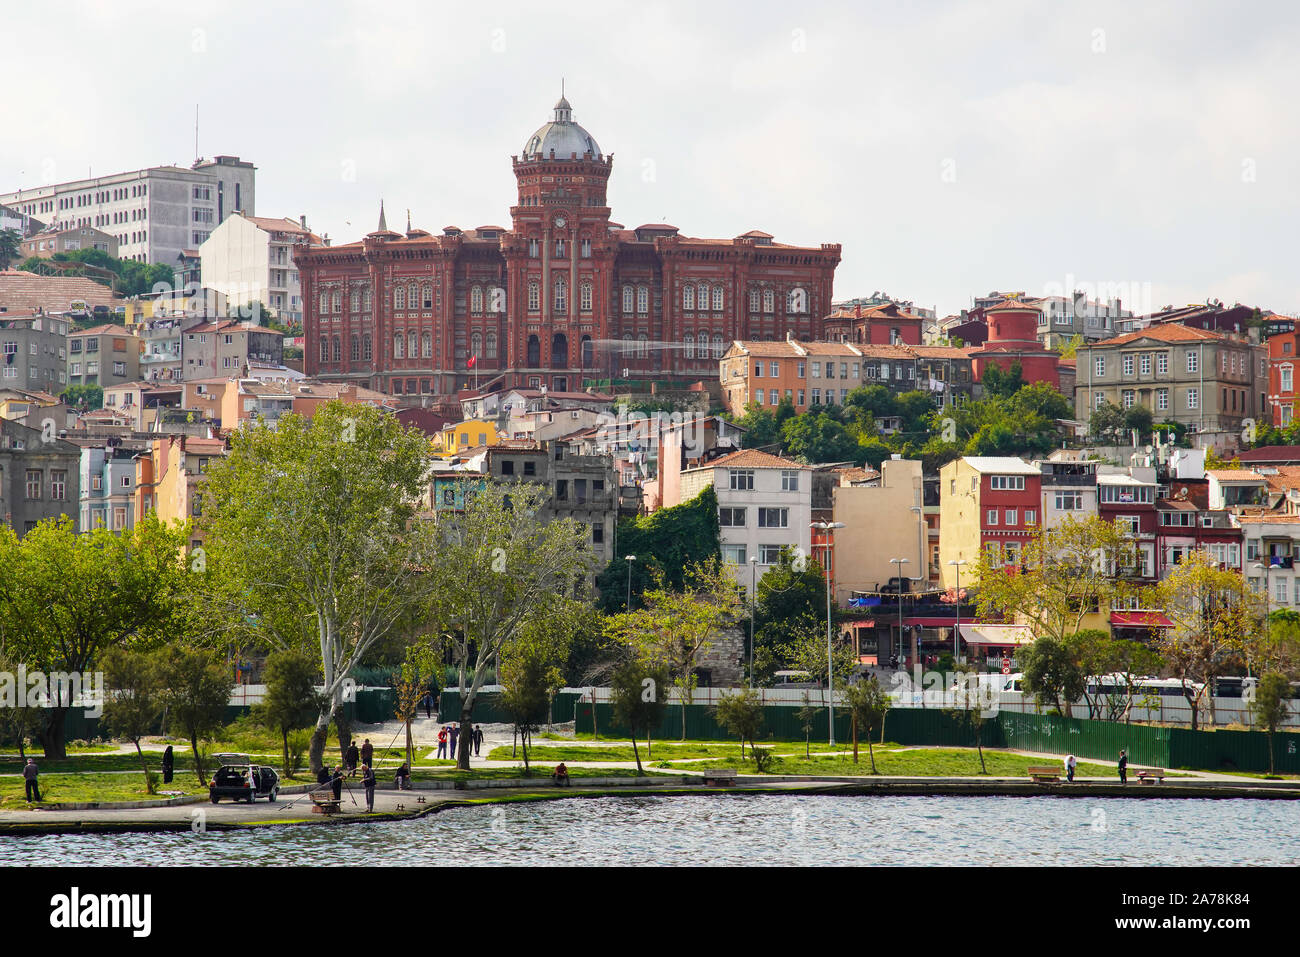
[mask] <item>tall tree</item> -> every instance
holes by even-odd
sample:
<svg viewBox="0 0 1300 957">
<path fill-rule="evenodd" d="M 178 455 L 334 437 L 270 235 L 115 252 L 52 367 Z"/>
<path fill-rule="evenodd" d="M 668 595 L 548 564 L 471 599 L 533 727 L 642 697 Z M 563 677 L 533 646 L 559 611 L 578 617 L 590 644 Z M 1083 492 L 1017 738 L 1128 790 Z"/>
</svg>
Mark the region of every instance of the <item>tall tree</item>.
<svg viewBox="0 0 1300 957">
<path fill-rule="evenodd" d="M 13 262 L 21 256 L 21 235 L 16 229 L 7 228 L 0 231 L 0 269 L 7 270 Z"/>
<path fill-rule="evenodd" d="M 740 741 L 741 757 L 743 760 L 745 740 L 749 740 L 751 757 L 756 757 L 755 738 L 763 724 L 763 710 L 758 692 L 752 687 L 721 695 L 714 709 L 718 723 L 731 733 L 736 734 Z"/>
<path fill-rule="evenodd" d="M 1086 676 L 1067 642 L 1049 635 L 1044 635 L 1019 652 L 1026 690 L 1033 694 L 1040 704 L 1051 704 L 1062 716 L 1071 717 L 1072 703 L 1083 694 L 1086 684 Z"/>
<path fill-rule="evenodd" d="M 437 560 L 429 570 L 428 624 L 444 637 L 460 682 L 461 712 L 458 766 L 468 770 L 473 705 L 491 669 L 500 663 L 503 647 L 520 632 L 530 628 L 547 629 L 572 614 L 566 597 L 585 590 L 593 561 L 584 528 L 569 520 L 547 521 L 542 512 L 550 492 L 528 483 L 506 485 L 471 479 L 463 512 L 441 516 L 437 530 Z"/>
<path fill-rule="evenodd" d="M 651 731 L 661 723 L 667 703 L 665 692 L 669 681 L 667 669 L 662 664 L 655 664 L 639 658 L 629 648 L 627 653 L 615 666 L 611 676 L 611 709 L 615 723 L 628 726 L 639 775 L 643 770 L 637 744 L 638 733 L 648 737 Z"/>
<path fill-rule="evenodd" d="M 345 682 L 373 645 L 411 617 L 435 563 L 425 525 L 414 520 L 414 506 L 427 490 L 425 481 L 427 438 L 378 409 L 334 402 L 320 406 L 310 420 L 292 414 L 281 419 L 276 428 L 244 429 L 235 434 L 229 454 L 210 469 L 204 523 L 208 530 L 206 552 L 230 583 L 221 598 L 235 609 L 234 620 L 254 619 L 256 638 L 273 648 L 312 649 L 320 658 L 326 699 L 318 714 L 309 752 L 312 771 L 321 769 L 328 726 L 343 709 Z"/>
<path fill-rule="evenodd" d="M 286 775 L 292 777 L 293 769 L 290 761 L 288 737 L 290 732 L 310 726 L 321 709 L 321 695 L 316 689 L 320 669 L 318 659 L 299 649 L 281 649 L 268 656 L 264 672 L 264 681 L 267 689 L 262 703 L 254 710 L 262 724 L 282 736 L 283 765 Z"/>
<path fill-rule="evenodd" d="M 1285 675 L 1275 672 L 1269 672 L 1259 678 L 1250 707 L 1250 712 L 1258 727 L 1266 731 L 1268 736 L 1269 764 L 1269 775 L 1275 775 L 1275 760 L 1274 735 L 1278 726 L 1286 720 L 1289 714 L 1288 701 L 1290 694 L 1290 686 Z"/>
<path fill-rule="evenodd" d="M 154 661 L 147 654 L 113 647 L 104 656 L 101 663 L 107 691 L 112 691 L 105 696 L 102 720 L 113 735 L 134 745 L 144 773 L 147 793 L 154 793 L 153 780 L 140 746 L 141 739 L 152 732 L 161 712 L 159 673 Z"/>
<path fill-rule="evenodd" d="M 20 540 L 9 526 L 0 526 L 0 648 L 34 672 L 87 676 L 108 648 L 143 648 L 173 635 L 186 573 L 180 557 L 185 539 L 184 528 L 165 528 L 151 512 L 130 530 L 116 533 L 102 528 L 78 535 L 72 519 L 41 522 Z M 44 710 L 40 739 L 47 758 L 65 758 L 64 722 L 71 698 L 52 693 L 52 707 Z"/>
<path fill-rule="evenodd" d="M 569 635 L 563 619 L 558 617 L 553 620 L 534 619 L 526 624 L 515 637 L 503 646 L 499 670 L 499 680 L 503 687 L 500 705 L 510 716 L 521 737 L 526 776 L 530 768 L 528 749 L 531 735 L 548 717 L 553 691 L 563 683 L 560 668 L 567 656 Z"/>
<path fill-rule="evenodd" d="M 170 729 L 179 732 L 190 741 L 196 773 L 202 786 L 207 784 L 204 757 L 200 742 L 222 726 L 226 708 L 235 683 L 228 668 L 219 662 L 206 650 L 173 649 L 159 658 L 159 695 Z"/>
<path fill-rule="evenodd" d="M 845 689 L 845 701 L 857 732 L 865 735 L 868 741 L 871 766 L 873 775 L 877 773 L 874 761 L 874 753 L 872 738 L 874 731 L 882 726 L 889 706 L 889 698 L 880 686 L 876 676 L 872 674 L 870 678 L 847 685 Z M 854 764 L 858 762 L 858 739 L 855 735 L 854 746 Z"/>
</svg>

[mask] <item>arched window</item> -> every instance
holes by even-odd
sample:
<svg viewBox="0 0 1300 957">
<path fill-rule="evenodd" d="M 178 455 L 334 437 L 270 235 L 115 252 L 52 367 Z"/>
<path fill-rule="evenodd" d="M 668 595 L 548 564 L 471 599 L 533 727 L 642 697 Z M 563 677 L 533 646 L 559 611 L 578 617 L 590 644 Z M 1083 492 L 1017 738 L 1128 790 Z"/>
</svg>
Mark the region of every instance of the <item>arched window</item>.
<svg viewBox="0 0 1300 957">
<path fill-rule="evenodd" d="M 372 336 L 368 333 L 363 336 L 363 360 L 372 360 L 373 356 L 372 341 Z"/>
<path fill-rule="evenodd" d="M 708 358 L 709 354 L 709 333 L 705 331 L 698 332 L 698 353 L 700 358 Z"/>
<path fill-rule="evenodd" d="M 527 341 L 526 350 L 526 367 L 531 368 L 536 368 L 540 367 L 540 342 L 537 335 L 530 335 Z"/>
<path fill-rule="evenodd" d="M 394 291 L 394 309 L 399 310 L 404 310 L 406 306 L 406 291 L 404 286 L 397 286 Z"/>
<path fill-rule="evenodd" d="M 333 338 L 333 361 L 336 363 L 341 361 L 341 339 L 338 335 Z"/>
<path fill-rule="evenodd" d="M 624 285 L 622 291 L 622 305 L 624 314 L 629 314 L 633 311 L 634 305 L 634 288 L 630 285 Z"/>
<path fill-rule="evenodd" d="M 425 358 L 432 358 L 432 334 L 427 331 L 422 334 L 422 356 Z"/>
<path fill-rule="evenodd" d="M 498 358 L 498 340 L 496 331 L 490 331 L 486 334 L 485 357 L 489 359 L 494 359 Z"/>
<path fill-rule="evenodd" d="M 369 312 L 372 307 L 372 301 L 371 290 L 368 286 L 364 288 L 363 297 L 363 310 Z"/>
<path fill-rule="evenodd" d="M 808 308 L 807 303 L 807 295 L 806 290 L 801 287 L 795 287 L 790 290 L 787 296 L 787 311 L 792 314 L 801 314 L 807 312 Z"/>
<path fill-rule="evenodd" d="M 326 338 L 322 338 L 320 344 L 320 361 L 325 362 L 329 362 L 329 343 Z"/>
<path fill-rule="evenodd" d="M 689 331 L 684 338 L 684 357 L 692 360 L 695 356 L 695 338 Z"/>
<path fill-rule="evenodd" d="M 649 313 L 649 291 L 647 286 L 642 285 L 637 287 L 637 312 L 642 315 Z"/>
<path fill-rule="evenodd" d="M 554 368 L 568 368 L 568 341 L 567 336 L 562 333 L 558 333 L 553 336 L 551 355 L 551 366 Z"/>
<path fill-rule="evenodd" d="M 422 287 L 422 302 L 424 310 L 432 308 L 432 301 L 433 297 L 432 292 L 432 283 L 425 283 Z"/>
<path fill-rule="evenodd" d="M 354 334 L 351 337 L 350 358 L 352 361 L 356 361 L 360 359 L 360 339 L 358 335 Z"/>
<path fill-rule="evenodd" d="M 713 337 L 713 358 L 721 358 L 724 353 L 724 341 L 722 335 L 716 332 Z"/>
<path fill-rule="evenodd" d="M 413 282 L 409 286 L 408 293 L 410 309 L 419 309 L 419 293 L 417 284 Z"/>
<path fill-rule="evenodd" d="M 319 310 L 322 314 L 328 312 L 328 293 L 322 290 L 319 295 Z"/>
<path fill-rule="evenodd" d="M 709 298 L 708 286 L 704 284 L 700 284 L 697 289 L 696 297 L 697 299 L 697 310 L 704 311 L 708 309 L 708 296 Z"/>
<path fill-rule="evenodd" d="M 694 310 L 695 306 L 695 293 L 694 286 L 688 285 L 683 287 L 682 294 L 682 306 L 684 310 Z"/>
<path fill-rule="evenodd" d="M 484 302 L 482 286 L 474 285 L 471 290 L 471 314 L 478 315 L 482 314 Z"/>
<path fill-rule="evenodd" d="M 554 283 L 554 309 L 556 313 L 561 314 L 567 313 L 567 282 L 564 276 L 557 276 Z"/>
<path fill-rule="evenodd" d="M 360 307 L 361 298 L 359 290 L 353 289 L 350 294 L 350 309 L 353 313 L 359 311 Z"/>
<path fill-rule="evenodd" d="M 763 292 L 763 311 L 766 313 L 770 313 L 774 311 L 774 292 L 770 289 L 765 289 Z"/>
<path fill-rule="evenodd" d="M 405 358 L 405 335 L 401 330 L 394 333 L 394 358 Z"/>
<path fill-rule="evenodd" d="M 488 312 L 492 314 L 499 314 L 505 312 L 505 289 L 499 286 L 489 287 L 488 294 Z"/>
<path fill-rule="evenodd" d="M 638 335 L 636 343 L 636 354 L 637 358 L 645 358 L 647 354 L 647 345 L 648 337 L 644 332 Z"/>
<path fill-rule="evenodd" d="M 540 285 L 538 281 L 532 279 L 528 286 L 528 309 L 531 313 L 540 311 Z"/>
<path fill-rule="evenodd" d="M 482 353 L 482 334 L 475 332 L 471 335 L 470 354 L 473 356 L 480 356 Z"/>
<path fill-rule="evenodd" d="M 416 331 L 413 330 L 409 332 L 408 339 L 409 348 L 408 351 L 409 358 L 416 358 L 418 355 L 418 335 Z"/>
<path fill-rule="evenodd" d="M 715 285 L 712 290 L 712 311 L 721 311 L 724 306 L 724 294 L 722 285 Z"/>
<path fill-rule="evenodd" d="M 592 297 L 593 287 L 590 281 L 584 280 L 580 286 L 580 310 L 583 312 L 591 312 L 592 308 Z"/>
<path fill-rule="evenodd" d="M 634 348 L 632 344 L 632 335 L 625 333 L 622 338 L 624 344 L 622 348 L 622 354 L 625 358 L 630 356 L 634 353 Z"/>
<path fill-rule="evenodd" d="M 751 289 L 749 293 L 749 308 L 750 312 L 759 312 L 760 292 L 756 289 Z"/>
<path fill-rule="evenodd" d="M 584 335 L 581 342 L 581 361 L 584 368 L 593 366 L 594 350 L 593 343 L 590 336 Z"/>
<path fill-rule="evenodd" d="M 336 314 L 341 312 L 342 300 L 341 293 L 337 290 L 332 293 L 332 307 L 331 311 Z"/>
</svg>

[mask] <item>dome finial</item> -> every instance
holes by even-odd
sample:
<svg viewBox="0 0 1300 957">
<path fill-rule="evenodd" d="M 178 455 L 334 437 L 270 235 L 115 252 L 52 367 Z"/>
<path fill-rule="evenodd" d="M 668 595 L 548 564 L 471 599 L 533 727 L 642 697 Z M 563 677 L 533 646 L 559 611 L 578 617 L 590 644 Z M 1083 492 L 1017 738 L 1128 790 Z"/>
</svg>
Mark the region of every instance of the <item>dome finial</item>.
<svg viewBox="0 0 1300 957">
<path fill-rule="evenodd" d="M 562 76 L 562 94 L 560 99 L 555 106 L 555 122 L 564 123 L 572 122 L 571 110 L 571 106 L 565 95 L 564 87 L 566 82 Z"/>
<path fill-rule="evenodd" d="M 383 199 L 381 197 L 381 208 L 379 217 L 378 230 L 380 232 L 386 232 L 387 230 L 386 219 Z"/>
</svg>

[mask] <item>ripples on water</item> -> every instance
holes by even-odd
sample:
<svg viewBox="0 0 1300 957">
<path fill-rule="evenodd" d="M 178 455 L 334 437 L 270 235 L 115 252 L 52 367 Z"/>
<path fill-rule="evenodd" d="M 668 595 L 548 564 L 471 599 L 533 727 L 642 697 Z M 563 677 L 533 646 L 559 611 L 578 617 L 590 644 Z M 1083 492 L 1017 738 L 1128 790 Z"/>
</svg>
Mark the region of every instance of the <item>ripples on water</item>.
<svg viewBox="0 0 1300 957">
<path fill-rule="evenodd" d="M 603 798 L 452 808 L 416 821 L 321 827 L 286 827 L 237 832 L 0 837 L 0 864 L 123 865 L 225 864 L 358 865 L 769 865 L 790 864 L 861 865 L 1137 864 L 1208 865 L 1294 864 L 1300 861 L 1300 803 L 1288 801 L 952 797 L 843 797 L 793 795 Z"/>
</svg>

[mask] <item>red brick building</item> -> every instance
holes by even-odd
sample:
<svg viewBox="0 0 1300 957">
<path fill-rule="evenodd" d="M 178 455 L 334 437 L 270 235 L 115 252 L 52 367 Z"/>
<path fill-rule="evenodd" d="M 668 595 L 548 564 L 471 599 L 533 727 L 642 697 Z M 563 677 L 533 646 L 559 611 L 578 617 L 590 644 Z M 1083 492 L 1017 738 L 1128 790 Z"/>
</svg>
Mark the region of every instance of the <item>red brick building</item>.
<svg viewBox="0 0 1300 957">
<path fill-rule="evenodd" d="M 859 304 L 849 308 L 839 308 L 826 317 L 824 334 L 827 341 L 849 342 L 859 344 L 894 345 L 920 345 L 922 338 L 923 317 L 905 311 L 895 303 L 886 303 L 865 309 Z"/>
<path fill-rule="evenodd" d="M 1267 343 L 1269 358 L 1268 366 L 1267 407 L 1272 416 L 1273 425 L 1280 427 L 1290 425 L 1295 418 L 1294 409 L 1297 397 L 1296 380 L 1297 365 L 1300 360 L 1300 334 L 1293 331 L 1274 335 L 1268 338 Z"/>
<path fill-rule="evenodd" d="M 631 230 L 611 221 L 606 195 L 613 160 L 573 118 L 569 102 L 561 97 L 551 121 L 538 128 L 512 163 L 518 189 L 509 227 L 444 228 L 440 236 L 409 227 L 404 235 L 388 229 L 381 207 L 379 228 L 358 242 L 340 246 L 298 247 L 295 252 L 304 298 L 307 373 L 328 380 L 344 379 L 407 397 L 448 396 L 469 385 L 578 390 L 586 379 L 693 380 L 718 376 L 718 360 L 734 339 L 821 339 L 841 246 L 798 247 L 774 242 L 769 234 L 753 230 L 727 240 L 683 237 L 675 226 L 651 223 Z"/>
<path fill-rule="evenodd" d="M 1055 390 L 1060 388 L 1058 366 L 1060 358 L 1058 353 L 1045 349 L 1037 337 L 1039 310 L 1033 306 L 1017 300 L 1006 299 L 984 310 L 988 326 L 988 336 L 981 348 L 971 353 L 976 379 L 982 381 L 985 369 L 991 364 L 996 364 L 1006 372 L 1014 361 L 1020 361 L 1024 383 L 1048 382 Z"/>
</svg>

